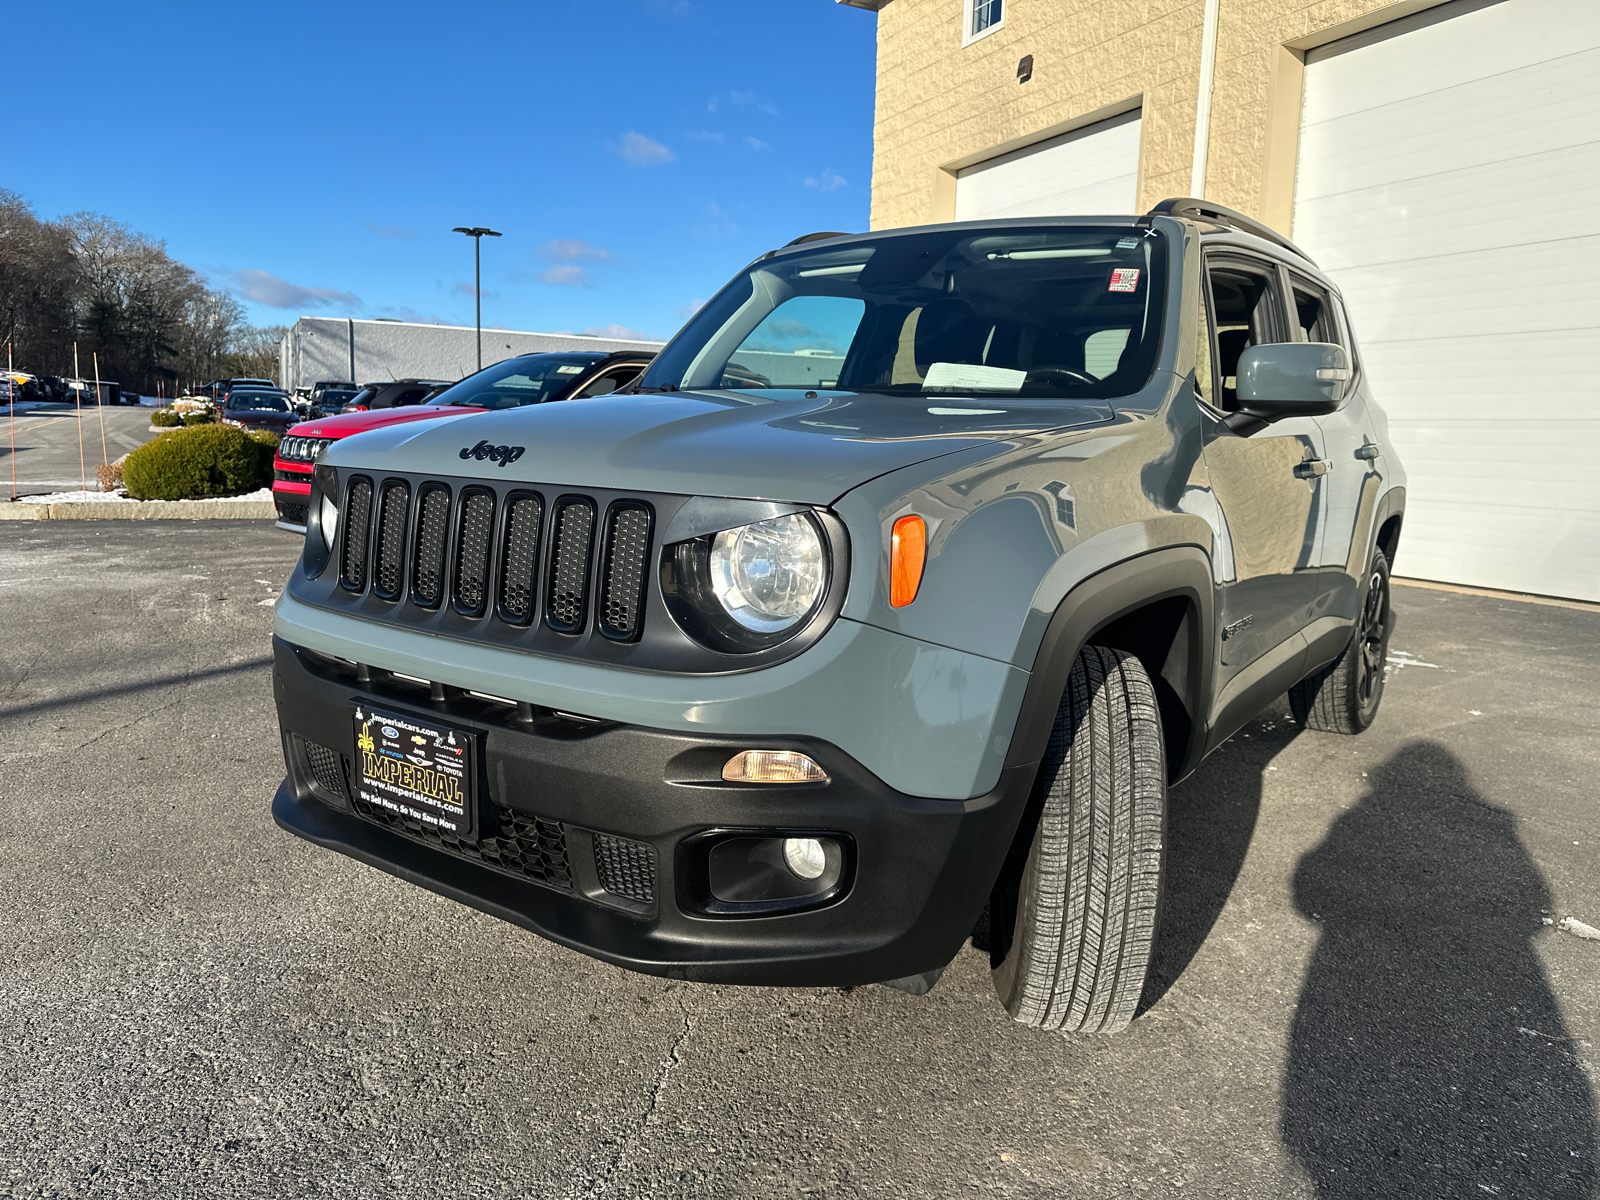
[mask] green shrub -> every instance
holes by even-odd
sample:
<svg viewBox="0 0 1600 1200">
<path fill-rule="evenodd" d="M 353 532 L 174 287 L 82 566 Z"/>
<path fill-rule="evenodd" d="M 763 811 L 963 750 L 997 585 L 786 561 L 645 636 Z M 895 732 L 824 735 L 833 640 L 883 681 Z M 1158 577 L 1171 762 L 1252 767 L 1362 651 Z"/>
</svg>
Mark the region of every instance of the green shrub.
<svg viewBox="0 0 1600 1200">
<path fill-rule="evenodd" d="M 208 412 L 196 412 L 182 415 L 182 424 L 185 426 L 193 426 L 209 424 L 213 423 L 211 414 Z"/>
<path fill-rule="evenodd" d="M 274 460 L 277 448 L 282 439 L 279 435 L 265 430 L 247 431 L 247 437 L 256 444 L 258 455 L 257 477 L 262 486 L 270 486 L 274 476 Z"/>
<path fill-rule="evenodd" d="M 159 410 L 152 413 L 150 419 L 150 424 L 155 427 L 166 428 L 181 426 L 183 422 L 182 414 L 170 411 Z"/>
<path fill-rule="evenodd" d="M 258 486 L 260 450 L 258 444 L 239 429 L 220 425 L 210 425 L 199 428 L 177 430 L 159 435 L 130 453 L 123 464 L 123 481 L 129 496 L 144 500 L 173 500 L 254 490 Z"/>
</svg>

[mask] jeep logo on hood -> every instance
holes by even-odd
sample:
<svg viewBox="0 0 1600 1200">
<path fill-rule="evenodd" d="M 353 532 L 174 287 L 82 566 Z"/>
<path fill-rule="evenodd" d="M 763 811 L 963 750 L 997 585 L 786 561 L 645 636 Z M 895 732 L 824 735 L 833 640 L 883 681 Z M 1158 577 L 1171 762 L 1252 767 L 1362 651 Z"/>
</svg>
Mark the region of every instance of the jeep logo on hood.
<svg viewBox="0 0 1600 1200">
<path fill-rule="evenodd" d="M 480 461 L 486 460 L 498 463 L 502 467 L 520 458 L 526 450 L 524 446 L 493 445 L 487 441 L 481 441 L 474 446 L 460 450 L 460 458 L 464 460 L 474 458 Z"/>
</svg>

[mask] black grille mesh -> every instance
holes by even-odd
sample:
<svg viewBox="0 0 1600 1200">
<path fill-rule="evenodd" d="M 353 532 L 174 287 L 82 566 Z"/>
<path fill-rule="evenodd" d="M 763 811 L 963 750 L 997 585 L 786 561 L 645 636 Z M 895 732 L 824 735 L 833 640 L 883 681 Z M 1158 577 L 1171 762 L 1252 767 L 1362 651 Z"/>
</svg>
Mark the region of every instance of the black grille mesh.
<svg viewBox="0 0 1600 1200">
<path fill-rule="evenodd" d="M 500 606 L 508 618 L 519 623 L 527 623 L 532 618 L 536 592 L 535 588 L 539 557 L 540 529 L 543 514 L 542 499 L 536 495 L 512 497 L 505 526 L 500 595 Z"/>
<path fill-rule="evenodd" d="M 277 504 L 278 519 L 286 523 L 298 525 L 306 525 L 309 507 L 307 503 L 280 501 Z"/>
<path fill-rule="evenodd" d="M 455 599 L 458 607 L 474 615 L 483 613 L 488 591 L 489 561 L 495 503 L 492 494 L 479 491 L 465 493 L 461 503 L 457 561 L 455 579 Z"/>
<path fill-rule="evenodd" d="M 302 739 L 302 743 L 317 788 L 336 800 L 347 801 L 348 797 L 342 756 L 328 747 Z"/>
<path fill-rule="evenodd" d="M 606 834 L 595 833 L 593 840 L 596 870 L 601 886 L 610 893 L 644 903 L 653 903 L 655 898 L 655 874 L 653 849 L 647 844 Z"/>
<path fill-rule="evenodd" d="M 413 576 L 413 593 L 420 604 L 430 607 L 437 606 L 443 597 L 445 545 L 451 496 L 447 488 L 434 486 L 424 488 L 421 494 Z"/>
<path fill-rule="evenodd" d="M 428 844 L 455 856 L 482 863 L 566 892 L 573 888 L 563 825 L 558 822 L 480 802 L 478 816 L 483 834 L 478 841 L 464 839 L 357 798 L 352 803 L 357 815 L 410 839 Z"/>
<path fill-rule="evenodd" d="M 613 506 L 608 515 L 600 621 L 602 632 L 621 639 L 630 639 L 638 633 L 643 604 L 650 530 L 650 515 L 648 510 L 636 505 Z"/>
<path fill-rule="evenodd" d="M 560 632 L 572 632 L 581 628 L 586 614 L 590 556 L 593 538 L 594 513 L 589 501 L 568 498 L 556 508 L 554 527 L 554 552 L 546 615 L 547 622 Z"/>
<path fill-rule="evenodd" d="M 372 488 L 370 481 L 358 477 L 351 482 L 346 510 L 346 524 L 342 570 L 343 583 L 355 590 L 364 590 L 367 580 L 367 553 L 369 526 L 371 514 Z"/>
<path fill-rule="evenodd" d="M 374 590 L 385 597 L 397 597 L 400 593 L 404 578 L 404 551 L 409 489 L 405 483 L 390 481 L 383 486 L 379 504 L 378 533 L 374 565 Z"/>
</svg>

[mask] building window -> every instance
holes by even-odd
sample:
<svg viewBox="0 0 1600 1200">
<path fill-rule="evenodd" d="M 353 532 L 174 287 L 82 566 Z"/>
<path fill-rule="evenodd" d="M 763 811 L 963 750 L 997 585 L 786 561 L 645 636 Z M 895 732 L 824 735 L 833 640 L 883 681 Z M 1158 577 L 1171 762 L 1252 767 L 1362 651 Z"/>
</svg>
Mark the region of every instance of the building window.
<svg viewBox="0 0 1600 1200">
<path fill-rule="evenodd" d="M 999 29 L 1003 24 L 1003 0 L 963 0 L 963 45 L 966 45 Z"/>
</svg>

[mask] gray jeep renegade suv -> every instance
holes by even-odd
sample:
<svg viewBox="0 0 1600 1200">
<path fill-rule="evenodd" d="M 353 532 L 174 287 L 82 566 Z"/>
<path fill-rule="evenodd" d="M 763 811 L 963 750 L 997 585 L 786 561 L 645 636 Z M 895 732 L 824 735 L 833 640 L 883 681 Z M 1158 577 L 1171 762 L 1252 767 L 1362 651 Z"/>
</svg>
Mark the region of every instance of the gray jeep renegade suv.
<svg viewBox="0 0 1600 1200">
<path fill-rule="evenodd" d="M 274 686 L 288 769 L 272 812 L 289 831 L 614 964 L 687 980 L 773 985 L 890 984 L 925 992 L 986 914 L 995 988 L 1013 1018 L 1044 1029 L 1113 1030 L 1132 1019 L 1151 955 L 1161 897 L 1167 788 L 1283 692 L 1309 728 L 1360 733 L 1379 707 L 1390 618 L 1389 583 L 1405 495 L 1337 290 L 1292 243 L 1235 212 L 1181 199 L 1141 217 L 1013 219 L 806 238 L 754 261 L 699 312 L 623 395 L 372 431 L 334 444 L 315 473 L 304 552 L 276 609 Z"/>
</svg>

